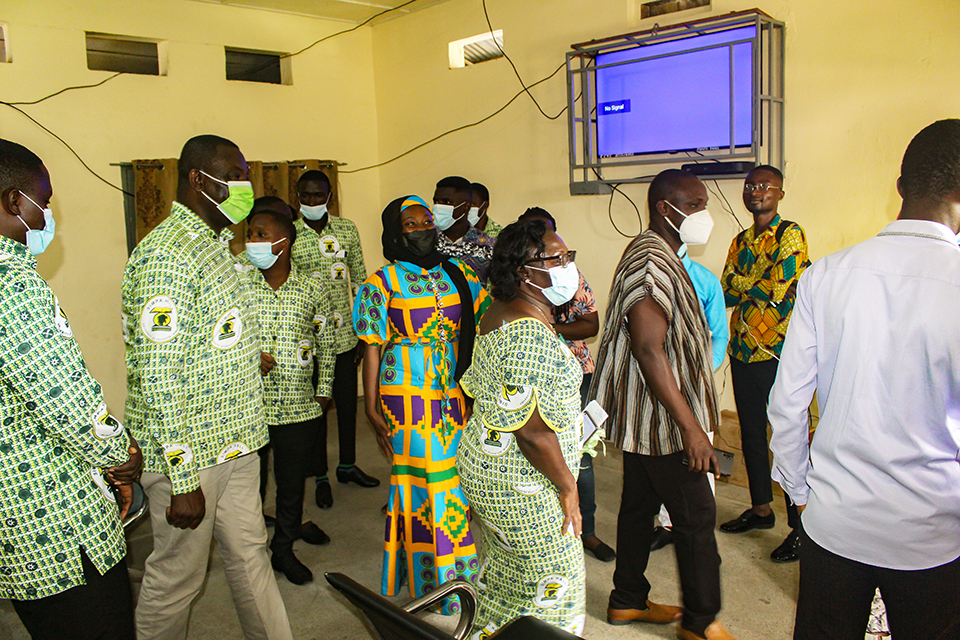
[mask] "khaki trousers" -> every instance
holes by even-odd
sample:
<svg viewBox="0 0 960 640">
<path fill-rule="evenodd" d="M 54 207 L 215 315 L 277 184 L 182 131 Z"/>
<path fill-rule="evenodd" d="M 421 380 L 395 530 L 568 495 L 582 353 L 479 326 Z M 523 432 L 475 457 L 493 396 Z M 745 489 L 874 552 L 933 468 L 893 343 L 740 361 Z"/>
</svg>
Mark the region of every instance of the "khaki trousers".
<svg viewBox="0 0 960 640">
<path fill-rule="evenodd" d="M 136 612 L 136 626 L 139 640 L 183 640 L 186 634 L 191 604 L 202 588 L 208 563 L 212 536 L 217 540 L 226 576 L 246 640 L 293 640 L 289 622 L 267 554 L 267 538 L 259 492 L 259 461 L 257 456 L 249 454 L 200 471 L 200 482 L 206 502 L 206 515 L 196 530 L 183 530 L 170 526 L 166 520 L 166 508 L 170 505 L 171 485 L 168 476 L 152 473 L 143 473 L 142 483 L 149 498 L 154 550 L 146 560 L 145 571 Z"/>
</svg>

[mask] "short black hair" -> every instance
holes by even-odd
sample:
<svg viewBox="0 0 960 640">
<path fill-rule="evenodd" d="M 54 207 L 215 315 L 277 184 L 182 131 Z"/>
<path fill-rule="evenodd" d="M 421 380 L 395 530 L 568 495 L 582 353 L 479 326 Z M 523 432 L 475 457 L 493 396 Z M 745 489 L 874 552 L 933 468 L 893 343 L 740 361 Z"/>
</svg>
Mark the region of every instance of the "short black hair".
<svg viewBox="0 0 960 640">
<path fill-rule="evenodd" d="M 549 220 L 553 227 L 553 231 L 557 232 L 557 226 L 556 221 L 552 215 L 544 209 L 537 207 L 531 207 L 518 217 L 518 220 L 541 219 Z"/>
<path fill-rule="evenodd" d="M 521 282 L 518 269 L 537 256 L 542 256 L 545 246 L 543 238 L 548 230 L 546 223 L 541 219 L 531 219 L 529 220 L 520 220 L 505 227 L 498 236 L 494 249 L 488 273 L 489 288 L 493 298 L 502 301 L 511 301 L 517 296 Z"/>
<path fill-rule="evenodd" d="M 257 198 L 254 202 L 251 214 L 254 212 L 258 212 L 264 208 L 268 208 L 274 205 L 282 205 L 280 208 L 288 211 L 291 220 L 295 219 L 294 210 L 281 197 L 268 195 Z"/>
<path fill-rule="evenodd" d="M 21 191 L 30 189 L 43 176 L 43 162 L 38 156 L 25 147 L 17 143 L 0 138 L 0 193 L 12 189 Z"/>
<path fill-rule="evenodd" d="M 935 122 L 921 130 L 910 142 L 904 155 L 901 166 L 900 185 L 904 199 L 932 199 L 939 200 L 960 189 L 960 119 L 946 119 Z"/>
<path fill-rule="evenodd" d="M 697 179 L 693 173 L 680 169 L 668 169 L 659 173 L 651 183 L 648 192 L 648 202 L 649 212 L 651 216 L 657 213 L 656 204 L 662 200 L 670 201 L 681 187 L 682 184 L 692 178 Z"/>
<path fill-rule="evenodd" d="M 331 182 L 328 176 L 323 171 L 313 169 L 315 170 L 309 170 L 303 173 L 299 178 L 297 182 L 298 189 L 301 184 L 309 181 L 320 182 L 326 184 L 328 188 L 332 188 Z"/>
<path fill-rule="evenodd" d="M 250 214 L 247 219 L 248 223 L 252 221 L 255 217 L 263 216 L 267 216 L 279 226 L 285 235 L 289 237 L 291 248 L 295 242 L 297 235 L 297 231 L 291 219 L 272 209 L 261 209 Z"/>
<path fill-rule="evenodd" d="M 469 199 L 472 193 L 471 183 L 465 178 L 457 176 L 450 176 L 440 180 L 436 185 L 436 189 L 450 188 L 459 193 L 466 193 Z"/>
<path fill-rule="evenodd" d="M 480 196 L 484 201 L 489 202 L 489 192 L 487 188 L 483 184 L 479 183 L 471 183 L 470 187 L 472 192 Z"/>
<path fill-rule="evenodd" d="M 755 167 L 748 173 L 748 177 L 754 173 L 758 171 L 763 170 L 771 173 L 775 175 L 779 180 L 782 186 L 784 178 L 783 173 L 777 168 L 771 165 L 767 164 L 762 164 Z"/>
<path fill-rule="evenodd" d="M 180 182 L 185 184 L 189 179 L 189 172 L 195 169 L 203 170 L 210 160 L 215 157 L 220 149 L 225 147 L 239 149 L 235 143 L 225 138 L 210 134 L 206 134 L 193 137 L 185 143 L 178 161 L 178 178 Z"/>
</svg>

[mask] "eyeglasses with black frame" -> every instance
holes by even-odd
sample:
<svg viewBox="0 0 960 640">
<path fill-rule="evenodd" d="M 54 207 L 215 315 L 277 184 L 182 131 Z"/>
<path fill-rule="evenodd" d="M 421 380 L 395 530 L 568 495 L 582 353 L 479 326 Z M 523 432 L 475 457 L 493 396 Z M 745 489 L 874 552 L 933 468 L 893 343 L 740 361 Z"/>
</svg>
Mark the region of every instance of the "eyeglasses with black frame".
<svg viewBox="0 0 960 640">
<path fill-rule="evenodd" d="M 745 183 L 743 189 L 744 192 L 747 193 L 757 192 L 764 193 L 771 189 L 775 189 L 779 190 L 781 188 L 776 186 L 768 184 L 755 184 Z"/>
<path fill-rule="evenodd" d="M 558 255 L 535 258 L 524 263 L 525 264 L 530 264 L 539 262 L 546 263 L 551 263 L 551 266 L 565 267 L 572 262 L 575 262 L 576 253 L 575 249 Z"/>
</svg>

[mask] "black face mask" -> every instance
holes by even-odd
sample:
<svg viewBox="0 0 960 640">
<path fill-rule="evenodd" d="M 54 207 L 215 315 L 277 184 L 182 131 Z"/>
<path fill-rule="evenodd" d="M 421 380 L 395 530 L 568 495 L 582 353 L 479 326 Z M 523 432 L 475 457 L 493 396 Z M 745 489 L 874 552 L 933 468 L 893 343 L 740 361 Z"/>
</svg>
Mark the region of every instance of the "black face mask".
<svg viewBox="0 0 960 640">
<path fill-rule="evenodd" d="M 413 255 L 420 258 L 428 256 L 435 250 L 437 241 L 437 233 L 435 228 L 429 229 L 402 233 L 402 240 L 405 245 Z"/>
</svg>

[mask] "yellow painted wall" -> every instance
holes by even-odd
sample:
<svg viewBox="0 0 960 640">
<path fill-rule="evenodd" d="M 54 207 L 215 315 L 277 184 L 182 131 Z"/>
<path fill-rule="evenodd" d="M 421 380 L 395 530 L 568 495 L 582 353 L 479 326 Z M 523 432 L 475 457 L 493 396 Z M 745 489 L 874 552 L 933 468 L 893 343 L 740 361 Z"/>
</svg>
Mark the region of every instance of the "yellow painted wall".
<svg viewBox="0 0 960 640">
<path fill-rule="evenodd" d="M 292 59 L 293 86 L 226 81 L 224 75 L 224 45 L 289 53 L 352 25 L 277 13 L 178 0 L 6 0 L 0 7 L 0 21 L 7 23 L 13 64 L 0 64 L 0 100 L 34 100 L 66 86 L 95 83 L 111 74 L 86 69 L 85 30 L 169 40 L 168 76 L 121 76 L 98 88 L 74 91 L 24 109 L 71 144 L 97 172 L 119 185 L 120 170 L 108 164 L 140 158 L 177 157 L 184 142 L 195 134 L 214 133 L 235 141 L 248 159 L 334 158 L 357 167 L 377 160 L 377 126 L 374 97 L 371 33 L 368 28 L 328 41 Z M 0 104 L 0 137 L 20 142 L 41 156 L 51 174 L 55 195 L 51 205 L 57 217 L 57 239 L 39 261 L 39 271 L 52 284 L 69 316 L 91 372 L 102 383 L 111 410 L 121 417 L 126 390 L 120 320 L 120 284 L 126 253 L 122 195 L 87 173 L 65 148 L 21 115 Z M 341 178 L 344 215 L 379 210 L 380 191 L 376 171 Z M 379 245 L 379 230 L 366 228 L 364 245 Z"/>
<path fill-rule="evenodd" d="M 805 226 L 812 256 L 819 257 L 869 237 L 896 216 L 900 203 L 894 186 L 903 152 L 912 135 L 937 118 L 960 117 L 959 64 L 960 5 L 954 0 L 839 2 L 832 0 L 772 0 L 758 7 L 786 24 L 786 196 L 780 212 Z M 607 218 L 608 196 L 569 196 L 567 165 L 567 126 L 565 118 L 548 122 L 525 96 L 489 122 L 452 135 L 380 170 L 383 202 L 409 191 L 430 198 L 436 179 L 457 173 L 491 188 L 491 216 L 499 222 L 510 222 L 528 206 L 539 205 L 552 212 L 569 247 L 578 249 L 578 265 L 594 287 L 603 311 L 612 273 L 628 240 L 617 235 Z M 447 42 L 486 31 L 481 0 L 454 0 L 373 28 L 380 152 L 383 160 L 446 130 L 491 114 L 520 89 L 507 61 L 501 59 L 454 71 L 447 68 Z M 528 83 L 546 76 L 558 66 L 573 43 L 652 27 L 654 20 L 639 22 L 636 0 L 486 0 L 494 28 L 504 30 L 505 47 Z M 690 253 L 718 275 L 737 226 L 712 197 L 710 205 L 716 224 L 710 243 Z M 565 106 L 565 80 L 562 72 L 532 92 L 551 116 Z M 672 23 L 751 8 L 751 4 L 714 0 L 712 12 L 697 10 L 674 14 Z M 613 202 L 614 220 L 632 234 L 638 229 L 634 210 L 619 194 Z M 745 226 L 750 219 L 740 199 L 741 181 L 726 181 L 721 187 Z M 646 216 L 646 186 L 623 186 Z M 733 408 L 728 382 L 723 405 Z M 697 100 L 696 86 L 691 86 L 689 99 Z"/>
</svg>

